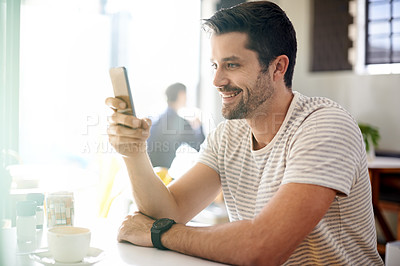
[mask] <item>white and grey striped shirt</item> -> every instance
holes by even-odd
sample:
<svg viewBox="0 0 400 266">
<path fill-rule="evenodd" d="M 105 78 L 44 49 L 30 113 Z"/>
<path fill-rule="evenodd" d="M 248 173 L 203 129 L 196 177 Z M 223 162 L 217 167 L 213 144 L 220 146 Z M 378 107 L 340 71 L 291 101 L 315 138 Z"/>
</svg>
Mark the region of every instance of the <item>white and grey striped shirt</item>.
<svg viewBox="0 0 400 266">
<path fill-rule="evenodd" d="M 283 183 L 302 183 L 319 185 L 337 190 L 338 194 L 324 217 L 287 260 L 286 265 L 382 265 L 376 246 L 376 236 L 366 155 L 360 131 L 355 121 L 348 112 L 331 100 L 319 97 L 307 97 L 294 91 L 294 97 L 281 127 L 271 142 L 265 147 L 259 150 L 252 150 L 252 132 L 245 120 L 230 120 L 220 123 L 203 144 L 199 162 L 212 168 L 219 173 L 230 220 L 233 221 L 254 218 L 268 202 Z"/>
</svg>

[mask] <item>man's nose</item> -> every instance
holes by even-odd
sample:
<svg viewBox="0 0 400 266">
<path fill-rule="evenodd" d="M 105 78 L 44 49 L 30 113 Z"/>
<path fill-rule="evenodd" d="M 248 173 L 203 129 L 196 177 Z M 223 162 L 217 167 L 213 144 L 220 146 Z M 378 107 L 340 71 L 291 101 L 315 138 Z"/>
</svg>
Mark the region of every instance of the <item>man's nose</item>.
<svg viewBox="0 0 400 266">
<path fill-rule="evenodd" d="M 213 84 L 216 87 L 221 87 L 225 86 L 229 84 L 229 80 L 225 72 L 221 69 L 217 69 L 216 71 L 215 69 Z"/>
</svg>

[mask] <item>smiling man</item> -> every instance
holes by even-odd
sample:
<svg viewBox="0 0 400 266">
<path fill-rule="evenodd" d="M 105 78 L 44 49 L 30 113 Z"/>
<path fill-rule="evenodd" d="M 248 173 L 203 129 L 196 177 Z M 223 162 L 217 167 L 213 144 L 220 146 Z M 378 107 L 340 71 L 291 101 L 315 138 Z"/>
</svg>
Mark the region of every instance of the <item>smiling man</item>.
<svg viewBox="0 0 400 266">
<path fill-rule="evenodd" d="M 223 105 L 222 114 L 227 119 L 241 119 L 252 116 L 254 112 L 259 112 L 259 106 L 267 104 L 267 100 L 269 100 L 273 94 L 274 89 L 270 85 L 271 83 L 270 76 L 265 74 L 260 68 L 258 61 L 258 57 L 256 52 L 251 50 L 243 49 L 249 40 L 246 33 L 233 32 L 232 33 L 220 35 L 213 35 L 211 41 L 213 54 L 212 65 L 218 72 L 214 79 L 214 84 L 217 88 L 221 96 Z M 229 72 L 232 72 L 235 76 L 229 77 Z M 250 87 L 254 91 L 248 91 Z M 287 61 L 287 58 L 282 59 Z"/>
<path fill-rule="evenodd" d="M 230 264 L 243 265 L 383 265 L 376 249 L 376 239 L 366 156 L 361 134 L 355 121 L 341 106 L 326 98 L 310 98 L 292 90 L 292 80 L 296 55 L 296 40 L 294 28 L 286 15 L 277 5 L 266 1 L 244 3 L 229 9 L 221 10 L 205 22 L 205 26 L 211 33 L 212 56 L 211 61 L 215 71 L 214 84 L 221 96 L 223 114 L 226 119 L 207 138 L 203 144 L 199 160 L 196 165 L 177 181 L 166 188 L 153 171 L 146 152 L 146 142 L 151 124 L 148 119 L 140 119 L 117 112 L 110 119 L 109 136 L 110 142 L 123 156 L 128 169 L 136 202 L 140 212 L 127 217 L 121 226 L 118 237 L 119 241 L 127 241 L 133 244 L 173 250 L 187 254 Z M 222 188 L 231 223 L 199 228 L 184 225 L 215 199 Z M 116 98 L 107 98 L 106 103 L 114 109 L 124 108 L 124 104 Z"/>
</svg>

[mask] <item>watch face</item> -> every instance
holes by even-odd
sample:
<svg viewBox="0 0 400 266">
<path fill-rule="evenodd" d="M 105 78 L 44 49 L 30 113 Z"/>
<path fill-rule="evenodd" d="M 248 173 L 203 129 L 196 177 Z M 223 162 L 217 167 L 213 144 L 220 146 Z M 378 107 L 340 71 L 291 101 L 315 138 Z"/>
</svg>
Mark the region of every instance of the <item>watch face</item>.
<svg viewBox="0 0 400 266">
<path fill-rule="evenodd" d="M 157 229 L 159 229 L 163 228 L 168 225 L 172 223 L 173 223 L 173 221 L 169 219 L 165 218 L 158 220 L 157 221 L 154 225 L 153 227 Z"/>
</svg>

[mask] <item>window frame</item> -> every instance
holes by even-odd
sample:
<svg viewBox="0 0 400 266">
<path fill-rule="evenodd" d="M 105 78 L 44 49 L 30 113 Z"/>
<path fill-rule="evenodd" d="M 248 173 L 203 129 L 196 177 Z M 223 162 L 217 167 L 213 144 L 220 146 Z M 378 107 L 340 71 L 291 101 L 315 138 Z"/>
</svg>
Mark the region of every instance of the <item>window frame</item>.
<svg viewBox="0 0 400 266">
<path fill-rule="evenodd" d="M 19 129 L 19 61 L 20 27 L 20 0 L 0 0 L 1 25 L 0 30 L 0 41 L 1 45 L 0 54 L 0 77 L 0 118 L 0 152 L 2 175 L 4 181 L 5 167 L 16 160 L 12 154 L 19 149 L 18 141 Z"/>
</svg>

